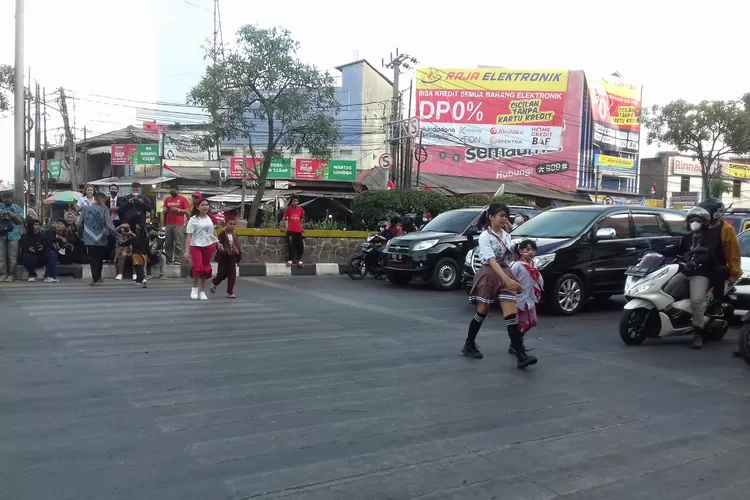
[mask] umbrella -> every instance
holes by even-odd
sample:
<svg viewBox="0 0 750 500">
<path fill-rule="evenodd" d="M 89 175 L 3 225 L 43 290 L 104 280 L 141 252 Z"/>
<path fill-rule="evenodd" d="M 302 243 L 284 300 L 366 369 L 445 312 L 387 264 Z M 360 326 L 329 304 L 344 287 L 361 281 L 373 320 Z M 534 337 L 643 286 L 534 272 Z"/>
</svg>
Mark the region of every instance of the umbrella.
<svg viewBox="0 0 750 500">
<path fill-rule="evenodd" d="M 76 203 L 82 195 L 80 192 L 74 191 L 63 191 L 54 194 L 43 201 L 46 204 L 69 204 Z"/>
</svg>

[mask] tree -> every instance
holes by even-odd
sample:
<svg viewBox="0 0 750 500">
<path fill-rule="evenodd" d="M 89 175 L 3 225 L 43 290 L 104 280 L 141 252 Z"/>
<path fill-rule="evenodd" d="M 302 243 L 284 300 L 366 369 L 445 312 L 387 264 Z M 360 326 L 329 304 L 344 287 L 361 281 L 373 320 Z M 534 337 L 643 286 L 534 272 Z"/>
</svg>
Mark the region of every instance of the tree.
<svg viewBox="0 0 750 500">
<path fill-rule="evenodd" d="M 246 138 L 251 157 L 257 158 L 253 137 L 261 136 L 264 140 L 258 146 L 264 148 L 261 164 L 249 166 L 258 182 L 258 188 L 251 208 L 249 220 L 254 221 L 264 193 L 265 184 L 272 160 L 281 150 L 294 154 L 306 149 L 312 157 L 324 160 L 330 157 L 331 148 L 341 138 L 334 118 L 339 109 L 332 75 L 297 59 L 299 43 L 292 38 L 289 31 L 281 28 L 263 29 L 246 24 L 237 31 L 236 46 L 227 49 L 210 47 L 206 51 L 206 56 L 214 61 L 199 82 L 187 95 L 188 103 L 204 107 L 212 116 L 211 133 L 203 139 L 203 147 L 212 148 L 222 139 Z M 254 133 L 262 123 L 264 130 Z"/>
<path fill-rule="evenodd" d="M 14 92 L 14 69 L 11 65 L 0 65 L 0 112 L 8 111 L 10 108 L 11 97 Z"/>
<path fill-rule="evenodd" d="M 727 190 L 725 184 L 714 183 L 713 187 L 720 192 L 712 192 L 712 181 L 721 180 L 721 170 L 719 160 L 729 156 L 747 154 L 750 150 L 750 94 L 746 94 L 741 100 L 719 101 L 703 101 L 697 104 L 689 103 L 683 100 L 674 101 L 664 106 L 654 105 L 651 109 L 646 111 L 643 122 L 648 131 L 647 143 L 669 144 L 681 152 L 692 154 L 693 158 L 700 162 L 704 196 L 718 195 Z"/>
</svg>

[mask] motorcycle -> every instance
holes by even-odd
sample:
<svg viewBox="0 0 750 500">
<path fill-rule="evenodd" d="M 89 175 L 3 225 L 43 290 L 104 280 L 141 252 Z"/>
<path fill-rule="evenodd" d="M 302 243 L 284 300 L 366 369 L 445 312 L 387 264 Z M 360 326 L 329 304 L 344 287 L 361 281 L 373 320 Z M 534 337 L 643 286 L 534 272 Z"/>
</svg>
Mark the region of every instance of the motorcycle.
<svg viewBox="0 0 750 500">
<path fill-rule="evenodd" d="M 656 253 L 647 253 L 637 265 L 629 267 L 626 271 L 625 297 L 628 301 L 624 308 L 619 327 L 621 340 L 628 345 L 640 345 L 648 338 L 658 338 L 689 335 L 693 335 L 691 304 L 688 286 L 679 286 L 667 293 L 665 287 L 683 268 L 684 264 L 676 262 L 668 263 L 663 255 Z M 718 313 L 713 312 L 713 292 L 708 291 L 706 312 L 703 321 L 703 338 L 708 341 L 718 341 L 724 337 L 730 324 L 725 318 L 731 318 L 734 312 L 732 307 L 728 306 Z M 731 293 L 735 289 L 731 286 L 727 293 Z"/>
<path fill-rule="evenodd" d="M 350 259 L 347 265 L 347 275 L 353 280 L 359 280 L 363 279 L 369 274 L 374 277 L 382 277 L 386 274 L 383 265 L 383 255 L 376 250 L 380 248 L 387 242 L 386 238 L 379 234 L 375 234 L 368 237 L 361 247 L 361 251 Z M 385 227 L 383 223 L 380 224 Z"/>
</svg>

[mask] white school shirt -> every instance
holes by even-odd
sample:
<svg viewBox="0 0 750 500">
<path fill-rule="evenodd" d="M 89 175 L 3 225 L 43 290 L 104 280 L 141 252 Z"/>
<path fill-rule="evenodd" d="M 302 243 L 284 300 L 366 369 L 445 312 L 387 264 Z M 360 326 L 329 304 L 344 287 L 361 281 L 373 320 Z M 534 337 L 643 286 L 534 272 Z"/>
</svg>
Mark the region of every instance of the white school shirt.
<svg viewBox="0 0 750 500">
<path fill-rule="evenodd" d="M 486 264 L 491 258 L 495 258 L 499 264 L 503 264 L 509 267 L 513 260 L 513 254 L 510 250 L 513 244 L 510 235 L 506 232 L 501 230 L 500 234 L 496 233 L 489 227 L 482 232 L 478 239 L 478 248 L 479 254 L 482 264 Z"/>
<path fill-rule="evenodd" d="M 188 221 L 186 233 L 192 235 L 191 246 L 202 247 L 206 247 L 215 244 L 218 240 L 214 234 L 214 225 L 210 218 L 207 215 L 204 219 L 197 216 L 192 216 Z"/>
<path fill-rule="evenodd" d="M 537 303 L 537 297 L 535 291 L 535 283 L 530 274 L 529 270 L 525 267 L 521 261 L 515 261 L 511 266 L 511 271 L 521 287 L 521 291 L 517 294 L 517 307 L 523 310 L 526 310 Z M 539 282 L 539 286 L 543 289 L 543 278 L 540 273 Z"/>
<path fill-rule="evenodd" d="M 89 201 L 85 195 L 81 197 L 80 197 L 77 202 L 77 206 L 83 208 L 81 207 L 89 206 L 93 204 L 95 199 L 93 197 L 91 201 Z"/>
</svg>

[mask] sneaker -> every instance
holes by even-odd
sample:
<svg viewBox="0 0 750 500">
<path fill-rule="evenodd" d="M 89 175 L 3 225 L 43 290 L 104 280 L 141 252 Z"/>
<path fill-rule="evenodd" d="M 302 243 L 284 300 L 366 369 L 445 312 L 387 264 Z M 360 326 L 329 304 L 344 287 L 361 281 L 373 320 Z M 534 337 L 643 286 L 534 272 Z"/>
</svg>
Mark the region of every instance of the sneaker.
<svg viewBox="0 0 750 500">
<path fill-rule="evenodd" d="M 165 274 L 161 274 L 163 275 L 160 275 L 159 279 L 163 280 L 167 280 L 168 278 Z"/>
<path fill-rule="evenodd" d="M 191 290 L 190 297 L 192 300 L 198 300 L 199 296 L 197 287 L 193 287 Z"/>
<path fill-rule="evenodd" d="M 227 294 L 226 297 L 228 299 L 237 299 L 237 296 L 234 294 Z"/>
<path fill-rule="evenodd" d="M 301 260 L 297 262 L 297 266 L 298 268 L 302 268 L 304 265 L 303 260 L 302 262 Z"/>
<path fill-rule="evenodd" d="M 47 283 L 55 283 L 59 282 L 59 280 L 55 278 L 49 277 L 45 277 L 44 280 Z"/>
<path fill-rule="evenodd" d="M 216 286 L 213 284 L 211 284 L 210 289 L 210 293 L 215 294 L 216 292 Z"/>
<path fill-rule="evenodd" d="M 7 281 L 8 277 L 9 276 L 0 276 L 0 283 Z"/>
<path fill-rule="evenodd" d="M 123 275 L 121 274 L 117 274 L 115 278 L 115 280 L 121 280 L 123 279 Z"/>
<path fill-rule="evenodd" d="M 145 277 L 146 280 L 149 280 L 153 278 L 152 275 L 148 274 Z"/>
<path fill-rule="evenodd" d="M 287 261 L 286 265 L 289 267 L 293 266 L 291 265 L 293 264 L 291 260 Z"/>
<path fill-rule="evenodd" d="M 199 300 L 208 300 L 208 298 L 205 292 L 201 291 L 199 295 Z"/>
<path fill-rule="evenodd" d="M 147 285 L 147 280 L 145 280 L 141 283 L 141 287 L 143 288 L 147 288 L 148 284 Z"/>
<path fill-rule="evenodd" d="M 135 281 L 137 280 L 137 275 L 135 274 L 132 275 L 132 280 Z"/>
<path fill-rule="evenodd" d="M 27 281 L 30 282 L 34 282 L 36 281 L 36 277 L 29 277 Z"/>
<path fill-rule="evenodd" d="M 697 333 L 695 334 L 694 335 L 693 340 L 691 344 L 691 348 L 694 349 L 702 349 L 703 345 L 703 340 L 701 335 Z"/>
<path fill-rule="evenodd" d="M 470 357 L 476 359 L 483 359 L 483 354 L 479 351 L 477 343 L 466 341 L 465 345 L 462 352 L 465 356 Z"/>
</svg>

